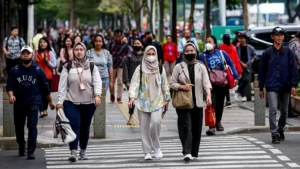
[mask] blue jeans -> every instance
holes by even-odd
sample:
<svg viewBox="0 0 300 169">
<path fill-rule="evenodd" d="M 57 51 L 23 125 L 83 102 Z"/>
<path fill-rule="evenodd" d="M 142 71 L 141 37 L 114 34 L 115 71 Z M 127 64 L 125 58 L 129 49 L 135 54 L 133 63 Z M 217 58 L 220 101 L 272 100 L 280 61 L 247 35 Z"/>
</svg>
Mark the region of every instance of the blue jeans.
<svg viewBox="0 0 300 169">
<path fill-rule="evenodd" d="M 69 101 L 65 101 L 63 104 L 64 108 L 64 112 L 67 118 L 69 119 L 71 127 L 75 134 L 77 135 L 75 140 L 73 142 L 69 143 L 70 150 L 77 150 L 78 146 L 78 142 L 80 142 L 80 148 L 84 150 L 86 149 L 88 142 L 89 138 L 90 128 L 91 122 L 95 112 L 96 108 L 95 104 L 84 104 L 76 105 Z"/>
<path fill-rule="evenodd" d="M 103 84 L 104 82 L 105 84 L 105 92 L 106 94 L 109 87 L 109 81 L 110 83 L 109 77 L 103 77 L 105 78 L 101 78 Z"/>
<path fill-rule="evenodd" d="M 30 105 L 22 107 L 15 105 L 14 106 L 14 117 L 15 131 L 17 143 L 22 147 L 25 147 L 24 128 L 26 122 L 26 118 L 27 118 L 28 138 L 28 152 L 32 153 L 34 152 L 36 148 L 37 136 L 38 113 L 39 109 L 39 105 Z"/>
</svg>

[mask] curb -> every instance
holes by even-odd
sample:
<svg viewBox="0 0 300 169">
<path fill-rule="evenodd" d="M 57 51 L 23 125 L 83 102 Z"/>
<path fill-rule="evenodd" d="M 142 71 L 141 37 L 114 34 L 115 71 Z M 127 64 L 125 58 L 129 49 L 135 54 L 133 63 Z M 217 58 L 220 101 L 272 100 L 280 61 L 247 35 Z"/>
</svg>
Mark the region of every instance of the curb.
<svg viewBox="0 0 300 169">
<path fill-rule="evenodd" d="M 253 126 L 255 127 L 247 128 L 243 128 L 228 132 L 227 134 L 248 134 L 263 133 L 267 133 L 265 132 L 269 133 L 270 132 L 269 127 L 263 126 Z M 285 131 L 288 132 L 299 132 L 300 130 L 300 126 L 286 126 L 286 127 Z"/>
</svg>

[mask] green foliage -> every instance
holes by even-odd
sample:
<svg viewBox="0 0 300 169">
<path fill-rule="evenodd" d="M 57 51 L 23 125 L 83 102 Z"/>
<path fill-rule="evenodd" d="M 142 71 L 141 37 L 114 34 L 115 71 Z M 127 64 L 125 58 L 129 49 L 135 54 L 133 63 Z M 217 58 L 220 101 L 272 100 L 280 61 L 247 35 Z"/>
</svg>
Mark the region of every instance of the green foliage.
<svg viewBox="0 0 300 169">
<path fill-rule="evenodd" d="M 241 7 L 242 0 L 226 0 L 226 5 L 227 9 L 231 10 L 236 9 L 240 7 Z M 257 0 L 247 0 L 247 3 L 250 4 L 256 4 L 257 2 Z M 272 0 L 260 0 L 260 3 L 266 3 L 267 1 L 272 2 Z M 218 6 L 218 0 L 213 0 L 213 4 L 217 6 Z"/>
<path fill-rule="evenodd" d="M 198 41 L 199 53 L 200 51 L 200 53 L 204 51 L 204 43 L 202 41 Z"/>
<path fill-rule="evenodd" d="M 298 96 L 300 96 L 300 83 L 296 89 L 297 95 Z"/>
</svg>

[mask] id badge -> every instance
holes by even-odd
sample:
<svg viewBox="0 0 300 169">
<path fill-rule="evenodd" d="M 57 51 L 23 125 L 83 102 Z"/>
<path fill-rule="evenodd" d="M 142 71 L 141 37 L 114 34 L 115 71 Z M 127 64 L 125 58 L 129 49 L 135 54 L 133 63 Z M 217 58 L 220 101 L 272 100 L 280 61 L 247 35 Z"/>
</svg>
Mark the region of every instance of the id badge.
<svg viewBox="0 0 300 169">
<path fill-rule="evenodd" d="M 85 85 L 81 82 L 79 82 L 79 86 L 80 90 L 85 90 Z"/>
</svg>

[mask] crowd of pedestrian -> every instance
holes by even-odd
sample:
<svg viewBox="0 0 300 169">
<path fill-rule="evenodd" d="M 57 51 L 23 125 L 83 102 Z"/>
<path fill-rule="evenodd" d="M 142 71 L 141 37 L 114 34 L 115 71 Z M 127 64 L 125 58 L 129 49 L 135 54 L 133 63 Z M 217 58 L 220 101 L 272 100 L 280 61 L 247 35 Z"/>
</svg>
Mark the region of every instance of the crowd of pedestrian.
<svg viewBox="0 0 300 169">
<path fill-rule="evenodd" d="M 69 120 L 71 128 L 77 136 L 69 145 L 71 155 L 68 161 L 77 162 L 77 155 L 78 143 L 80 148 L 79 159 L 84 160 L 88 159 L 86 151 L 89 138 L 89 129 L 96 107 L 101 104 L 102 82 L 106 90 L 110 92 L 110 101 L 119 104 L 123 104 L 123 85 L 127 87 L 129 100 L 128 106 L 129 108 L 127 125 L 133 125 L 133 112 L 137 109 L 141 131 L 144 159 L 151 160 L 153 150 L 156 158 L 163 158 L 159 140 L 160 136 L 161 120 L 167 112 L 170 100 L 174 98 L 174 92 L 188 92 L 192 95 L 186 100 L 191 106 L 183 108 L 177 107 L 179 137 L 181 141 L 184 161 L 190 161 L 198 157 L 203 121 L 203 107 L 212 106 L 215 110 L 215 125 L 210 126 L 206 132 L 208 136 L 215 135 L 217 131 L 224 131 L 222 120 L 224 107 L 231 105 L 229 92 L 232 86 L 238 86 L 234 99 L 238 101 L 246 101 L 245 88 L 251 81 L 252 71 L 251 66 L 254 61 L 260 59 L 259 80 L 260 94 L 261 98 L 265 96 L 264 88 L 266 88 L 270 107 L 270 129 L 273 143 L 279 143 L 285 139 L 284 132 L 291 94 L 295 95 L 299 80 L 300 44 L 300 31 L 288 45 L 283 47 L 284 31 L 281 27 L 275 27 L 272 32 L 273 45 L 265 50 L 260 58 L 256 54 L 254 48 L 247 43 L 247 34 L 238 34 L 239 45 L 235 46 L 230 41 L 230 35 L 225 34 L 222 39 L 224 43 L 218 46 L 216 37 L 211 35 L 206 38 L 204 51 L 200 51 L 196 38 L 192 37 L 190 30 L 185 30 L 183 37 L 179 41 L 177 46 L 170 35 L 165 36 L 167 41 L 163 44 L 156 41 L 155 35 L 151 32 L 146 32 L 141 35 L 136 29 L 126 33 L 121 29 L 102 31 L 91 34 L 89 30 L 84 31 L 66 32 L 62 30 L 58 33 L 52 27 L 46 35 L 42 27 L 37 28 L 37 34 L 31 39 L 30 46 L 25 45 L 24 40 L 18 36 L 18 28 L 12 27 L 10 36 L 4 39 L 3 50 L 5 55 L 8 75 L 7 89 L 10 102 L 15 107 L 14 111 L 17 141 L 20 147 L 19 152 L 20 157 L 26 155 L 24 135 L 24 127 L 27 116 L 28 138 L 27 155 L 29 159 L 35 159 L 34 152 L 36 145 L 38 113 L 43 117 L 47 116 L 48 104 L 53 110 L 55 106 L 50 95 L 50 86 L 54 86 L 53 73 L 56 68 L 60 73 L 58 88 L 58 101 L 55 109 L 62 109 Z M 276 123 L 277 97 L 280 96 L 281 116 L 277 127 Z M 59 65 L 56 64 L 56 57 L 60 60 Z M 232 82 L 228 79 L 228 75 L 232 77 Z"/>
</svg>

